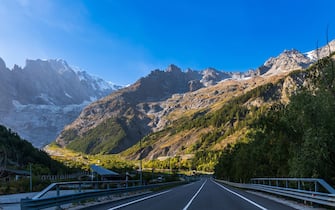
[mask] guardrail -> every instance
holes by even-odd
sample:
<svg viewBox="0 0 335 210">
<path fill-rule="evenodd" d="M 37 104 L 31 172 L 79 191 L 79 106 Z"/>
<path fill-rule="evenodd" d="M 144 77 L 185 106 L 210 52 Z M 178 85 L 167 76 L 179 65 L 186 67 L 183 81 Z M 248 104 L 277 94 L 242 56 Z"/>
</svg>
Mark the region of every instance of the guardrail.
<svg viewBox="0 0 335 210">
<path fill-rule="evenodd" d="M 44 190 L 31 199 L 21 199 L 20 205 L 22 210 L 32 210 L 48 208 L 81 201 L 95 199 L 99 197 L 103 197 L 130 192 L 138 191 L 157 188 L 167 186 L 177 185 L 187 183 L 186 181 L 181 181 L 139 186 L 134 185 L 140 182 L 136 181 L 126 183 L 125 181 L 95 181 L 91 182 L 87 181 L 88 182 L 71 182 L 55 183 L 50 185 Z M 65 192 L 69 191 L 63 189 L 72 189 L 70 194 Z M 53 194 L 49 197 L 45 196 L 52 191 Z M 133 186 L 126 186 L 128 185 L 134 184 Z M 115 186 L 120 187 L 115 189 Z"/>
<path fill-rule="evenodd" d="M 252 184 L 244 184 L 231 182 L 220 180 L 215 180 L 217 181 L 234 187 L 254 190 L 261 191 L 269 193 L 292 198 L 304 201 L 307 201 L 328 206 L 335 207 L 335 189 L 331 187 L 328 183 L 321 179 L 305 178 L 255 178 L 251 180 Z"/>
<path fill-rule="evenodd" d="M 52 197 L 56 192 L 56 196 L 59 196 L 69 194 L 69 191 L 73 193 L 73 192 L 78 193 L 96 190 L 109 190 L 109 189 L 125 187 L 140 185 L 140 180 L 133 180 L 129 181 L 120 180 L 116 181 L 85 181 L 77 182 L 79 181 L 73 182 L 62 182 L 50 184 L 49 186 L 32 198 L 32 200 L 35 200 L 40 199 L 45 196 Z"/>
</svg>

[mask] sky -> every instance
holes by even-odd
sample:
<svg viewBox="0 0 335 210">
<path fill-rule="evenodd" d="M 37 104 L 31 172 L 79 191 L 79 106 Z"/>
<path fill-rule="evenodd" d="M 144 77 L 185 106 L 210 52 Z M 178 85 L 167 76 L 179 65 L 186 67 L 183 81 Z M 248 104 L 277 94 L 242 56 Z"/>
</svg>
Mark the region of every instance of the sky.
<svg viewBox="0 0 335 210">
<path fill-rule="evenodd" d="M 244 71 L 261 66 L 269 57 L 278 55 L 286 49 L 296 49 L 302 52 L 306 52 L 326 44 L 327 36 L 329 40 L 335 39 L 335 0 L 327 0 L 209 0 L 101 0 L 97 1 L 89 0 L 0 0 L 0 56 L 6 63 L 7 67 L 12 68 L 15 63 L 23 68 L 26 59 L 65 59 L 69 65 L 78 67 L 92 74 L 117 84 L 124 85 L 130 84 L 147 75 L 154 69 L 166 69 L 169 64 L 174 64 L 185 70 L 189 68 L 196 70 L 202 70 L 209 67 L 224 71 Z"/>
</svg>

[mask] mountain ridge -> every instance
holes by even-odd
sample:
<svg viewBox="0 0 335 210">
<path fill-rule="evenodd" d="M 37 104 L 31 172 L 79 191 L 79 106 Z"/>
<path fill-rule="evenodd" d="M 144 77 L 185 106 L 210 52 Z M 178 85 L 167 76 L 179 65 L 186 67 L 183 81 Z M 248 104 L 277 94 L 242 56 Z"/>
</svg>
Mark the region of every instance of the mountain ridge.
<svg viewBox="0 0 335 210">
<path fill-rule="evenodd" d="M 24 138 L 29 140 L 35 146 L 40 148 L 54 140 L 63 127 L 78 116 L 82 108 L 97 99 L 107 95 L 111 92 L 121 88 L 121 86 L 110 84 L 99 78 L 90 75 L 84 71 L 75 71 L 68 65 L 66 61 L 61 59 L 38 60 L 26 60 L 26 65 L 22 68 L 15 64 L 12 70 L 7 68 L 4 60 L 0 57 L 0 98 L 2 103 L 0 105 L 0 123 L 5 125 L 18 133 Z"/>
</svg>

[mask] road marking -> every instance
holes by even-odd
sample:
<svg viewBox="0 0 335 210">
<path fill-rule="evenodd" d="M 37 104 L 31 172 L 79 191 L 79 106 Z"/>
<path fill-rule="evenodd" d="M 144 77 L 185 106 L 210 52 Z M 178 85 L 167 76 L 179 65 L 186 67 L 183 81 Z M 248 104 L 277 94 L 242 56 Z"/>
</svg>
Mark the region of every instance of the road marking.
<svg viewBox="0 0 335 210">
<path fill-rule="evenodd" d="M 113 210 L 121 208 L 126 206 L 131 205 L 135 203 L 139 202 L 155 197 L 169 192 L 173 190 L 169 190 L 167 191 L 166 191 L 152 195 L 142 198 L 141 198 L 137 200 L 132 201 L 118 206 L 107 209 L 109 210 Z"/>
<path fill-rule="evenodd" d="M 214 183 L 225 190 L 241 198 L 250 203 L 263 210 L 267 210 L 266 208 L 256 203 L 241 195 L 225 187 L 224 186 L 219 184 L 214 181 L 211 181 Z"/>
<path fill-rule="evenodd" d="M 196 193 L 191 199 L 188 203 L 183 209 L 183 210 L 187 210 L 188 208 L 191 204 L 195 198 L 200 192 L 203 187 L 207 181 L 207 180 L 206 178 L 205 182 L 204 182 Z"/>
</svg>

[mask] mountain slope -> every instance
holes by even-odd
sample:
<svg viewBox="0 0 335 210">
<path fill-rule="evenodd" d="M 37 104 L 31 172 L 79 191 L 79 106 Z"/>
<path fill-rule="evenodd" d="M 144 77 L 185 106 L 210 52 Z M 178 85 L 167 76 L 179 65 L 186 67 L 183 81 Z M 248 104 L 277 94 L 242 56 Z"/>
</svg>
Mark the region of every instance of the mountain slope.
<svg viewBox="0 0 335 210">
<path fill-rule="evenodd" d="M 24 69 L 16 65 L 12 70 L 8 69 L 0 57 L 0 98 L 2 103 L 0 105 L 0 123 L 4 124 L 17 132 L 24 138 L 32 142 L 34 146 L 41 147 L 49 143 L 56 138 L 65 125 L 73 121 L 79 114 L 84 106 L 97 99 L 107 95 L 121 87 L 109 83 L 99 78 L 94 77 L 83 71 L 75 71 L 63 60 L 27 60 Z"/>
<path fill-rule="evenodd" d="M 91 136 L 93 142 L 106 141 L 109 139 L 114 142 L 114 146 L 108 149 L 99 151 L 95 149 L 93 151 L 104 153 L 118 153 L 131 146 L 137 142 L 141 138 L 154 130 L 158 130 L 165 126 L 166 122 L 162 117 L 168 112 L 169 106 L 166 101 L 177 94 L 183 94 L 186 92 L 195 91 L 201 88 L 215 84 L 226 78 L 231 78 L 232 74 L 220 72 L 214 69 L 207 69 L 204 71 L 194 71 L 190 70 L 183 72 L 178 67 L 171 65 L 165 71 L 155 70 L 151 72 L 148 76 L 140 79 L 132 85 L 116 92 L 92 104 L 85 108 L 77 120 L 70 125 L 69 124 L 57 139 L 57 143 L 64 146 L 70 143 L 69 147 L 75 149 L 87 136 Z M 112 138 L 113 133 L 107 130 L 105 136 L 110 136 L 106 139 L 98 135 L 93 137 L 88 133 L 90 129 L 100 129 L 101 125 L 105 124 L 111 119 L 120 128 L 119 131 L 125 135 L 115 134 L 116 138 Z M 81 151 L 91 150 L 91 148 L 87 148 Z"/>
<path fill-rule="evenodd" d="M 308 177 L 321 178 L 334 185 L 335 175 L 334 169 L 335 165 L 334 159 L 335 155 L 334 127 L 335 123 L 335 91 L 334 87 L 335 79 L 335 56 L 331 56 L 317 61 L 317 63 L 304 72 L 293 74 L 291 76 L 299 77 L 304 79 L 304 88 L 300 88 L 290 99 L 290 103 L 286 105 L 279 103 L 272 105 L 269 110 L 261 115 L 248 125 L 248 133 L 243 140 L 239 140 L 228 146 L 222 151 L 218 163 L 215 167 L 215 176 L 222 179 L 229 179 L 235 181 L 247 181 L 254 177 Z"/>
<path fill-rule="evenodd" d="M 135 144 L 142 138 L 150 133 L 162 131 L 174 124 L 186 123 L 177 120 L 187 117 L 192 118 L 196 115 L 201 115 L 213 110 L 220 109 L 226 102 L 234 97 L 240 96 L 261 85 L 280 81 L 293 70 L 304 69 L 315 62 L 307 56 L 295 50 L 285 51 L 276 58 L 271 58 L 258 69 L 244 73 L 233 73 L 221 72 L 211 68 L 200 71 L 188 70 L 184 72 L 174 65 L 169 66 L 165 71 L 157 70 L 153 71 L 146 77 L 142 78 L 132 85 L 114 93 L 86 107 L 77 119 L 71 124 L 66 127 L 56 141 L 59 145 L 73 149 L 77 151 L 96 154 L 101 153 L 105 154 L 121 152 Z M 146 148 L 145 157 L 154 158 L 164 155 L 176 154 L 180 148 L 190 146 L 206 132 L 210 131 L 212 127 L 208 126 L 204 131 L 195 130 L 190 134 L 184 134 L 171 140 L 167 134 L 165 144 L 160 137 L 160 143 L 150 142 L 150 148 Z M 302 78 L 292 78 L 288 77 L 279 84 L 280 88 L 271 89 L 271 94 L 278 94 L 277 100 L 287 101 L 291 91 L 293 91 L 304 82 Z M 260 97 L 249 101 L 249 106 L 259 107 L 265 102 Z M 138 158 L 138 152 L 126 152 L 130 158 Z M 102 133 L 97 132 L 109 127 L 111 123 L 118 129 L 107 129 Z M 183 142 L 184 136 L 190 136 L 190 143 Z M 108 144 L 112 147 L 100 147 L 100 142 L 104 145 Z M 215 146 L 215 148 L 223 148 L 224 144 Z M 160 145 L 170 145 L 170 147 L 156 146 Z"/>
<path fill-rule="evenodd" d="M 161 131 L 150 134 L 143 139 L 141 150 L 138 144 L 131 148 L 121 154 L 131 159 L 139 159 L 141 153 L 141 158 L 153 160 L 163 156 L 184 156 L 190 154 L 194 154 L 200 151 L 215 151 L 222 150 L 229 143 L 235 142 L 236 139 L 243 138 L 247 131 L 246 126 L 265 110 L 273 104 L 278 103 L 288 103 L 288 99 L 294 92 L 303 87 L 304 81 L 304 73 L 297 72 L 296 74 L 288 75 L 283 77 L 275 76 L 264 78 L 259 77 L 245 81 L 235 81 L 234 86 L 235 90 L 229 94 L 223 94 L 223 97 L 216 102 L 204 107 L 201 109 L 188 115 L 183 114 L 182 117 L 178 117 Z M 213 90 L 220 92 L 227 88 L 226 84 L 220 84 L 213 87 Z"/>
<path fill-rule="evenodd" d="M 0 178 L 2 174 L 2 169 L 17 169 L 26 170 L 29 164 L 33 163 L 36 168 L 40 167 L 40 172 L 43 168 L 46 174 L 55 174 L 63 172 L 64 173 L 69 169 L 60 163 L 50 158 L 45 152 L 33 147 L 31 143 L 27 141 L 22 139 L 18 134 L 5 127 L 0 124 Z"/>
</svg>

